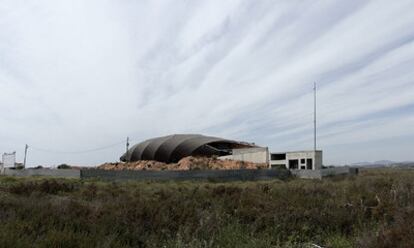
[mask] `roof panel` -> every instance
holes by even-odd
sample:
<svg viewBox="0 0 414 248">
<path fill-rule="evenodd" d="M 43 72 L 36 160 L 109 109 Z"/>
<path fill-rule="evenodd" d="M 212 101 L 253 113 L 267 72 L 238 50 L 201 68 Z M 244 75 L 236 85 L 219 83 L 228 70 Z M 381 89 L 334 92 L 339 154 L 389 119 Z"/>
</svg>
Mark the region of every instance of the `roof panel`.
<svg viewBox="0 0 414 248">
<path fill-rule="evenodd" d="M 178 162 L 182 157 L 190 156 L 199 148 L 207 144 L 212 145 L 224 145 L 224 147 L 236 148 L 241 146 L 246 147 L 256 147 L 246 143 L 229 140 L 216 137 L 205 136 L 196 134 L 178 134 L 176 135 L 170 135 L 147 140 L 132 147 L 128 152 L 129 160 L 128 159 L 125 153 L 121 158 L 122 161 L 153 160 L 169 163 L 170 162 Z M 197 151 L 203 151 L 207 157 L 218 153 L 211 149 L 200 149 Z"/>
<path fill-rule="evenodd" d="M 171 134 L 170 136 L 166 136 L 153 139 L 143 151 L 142 154 L 142 160 L 155 160 L 155 154 L 158 148 L 166 141 L 172 137 Z"/>
<path fill-rule="evenodd" d="M 185 141 L 189 139 L 195 138 L 196 135 L 178 135 L 173 135 L 170 139 L 166 140 L 158 149 L 155 155 L 154 159 L 158 161 L 165 162 L 169 162 L 171 158 L 171 156 L 173 152 L 176 148 L 178 146 Z M 199 135 L 197 135 L 197 136 L 201 136 Z"/>
</svg>

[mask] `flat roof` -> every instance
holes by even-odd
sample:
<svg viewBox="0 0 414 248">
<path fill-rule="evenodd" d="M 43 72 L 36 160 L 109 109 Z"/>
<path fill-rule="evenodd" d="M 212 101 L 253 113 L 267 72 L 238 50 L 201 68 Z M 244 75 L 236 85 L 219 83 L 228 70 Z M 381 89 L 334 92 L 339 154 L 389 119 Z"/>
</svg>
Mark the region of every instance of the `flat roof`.
<svg viewBox="0 0 414 248">
<path fill-rule="evenodd" d="M 271 154 L 281 154 L 294 153 L 298 153 L 313 152 L 322 152 L 322 150 L 315 150 L 317 151 L 313 150 L 304 150 L 300 151 L 295 151 L 279 152 L 271 152 Z"/>
</svg>

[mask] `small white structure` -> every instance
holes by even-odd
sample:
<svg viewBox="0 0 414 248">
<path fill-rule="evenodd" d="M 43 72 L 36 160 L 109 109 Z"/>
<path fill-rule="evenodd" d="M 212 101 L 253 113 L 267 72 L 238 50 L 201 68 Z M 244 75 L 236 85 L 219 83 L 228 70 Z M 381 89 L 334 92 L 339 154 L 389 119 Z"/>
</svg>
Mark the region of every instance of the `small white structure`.
<svg viewBox="0 0 414 248">
<path fill-rule="evenodd" d="M 322 150 L 310 151 L 295 151 L 280 153 L 270 153 L 270 167 L 275 168 L 273 167 L 278 167 L 282 166 L 288 169 L 293 170 L 318 170 L 322 168 Z"/>
<path fill-rule="evenodd" d="M 219 159 L 228 159 L 235 160 L 258 163 L 265 163 L 269 165 L 269 168 L 283 167 L 287 169 L 294 170 L 317 170 L 322 169 L 322 150 L 298 151 L 294 151 L 279 153 L 269 153 L 268 147 L 259 147 L 255 148 L 232 149 L 232 155 L 224 156 L 219 157 Z"/>
<path fill-rule="evenodd" d="M 16 152 L 11 152 L 13 153 L 3 153 L 2 158 L 2 164 L 4 168 L 8 168 L 15 167 L 16 159 Z"/>
<path fill-rule="evenodd" d="M 3 175 L 5 167 L 6 168 L 14 168 L 16 163 L 16 152 L 12 152 L 14 153 L 3 153 L 2 158 L 2 163 L 0 165 L 0 171 Z"/>
</svg>

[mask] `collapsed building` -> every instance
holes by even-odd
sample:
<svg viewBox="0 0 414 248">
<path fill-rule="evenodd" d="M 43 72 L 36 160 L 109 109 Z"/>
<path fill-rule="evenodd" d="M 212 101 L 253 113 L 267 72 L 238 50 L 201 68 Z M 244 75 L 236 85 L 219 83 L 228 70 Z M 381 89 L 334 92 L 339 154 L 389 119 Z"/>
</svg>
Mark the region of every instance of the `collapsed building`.
<svg viewBox="0 0 414 248">
<path fill-rule="evenodd" d="M 289 169 L 302 170 L 317 170 L 322 168 L 322 151 L 318 150 L 277 153 L 270 153 L 268 148 L 255 145 L 251 143 L 195 134 L 177 134 L 149 139 L 135 145 L 122 155 L 120 159 L 124 162 L 133 162 L 143 160 L 152 160 L 165 163 L 176 163 L 182 159 L 189 156 L 198 157 L 211 157 L 215 156 L 222 160 L 232 160 L 259 163 L 266 163 L 269 168 L 282 167 Z"/>
<path fill-rule="evenodd" d="M 232 151 L 236 149 L 257 147 L 256 145 L 245 142 L 241 142 L 215 137 L 207 136 L 196 134 L 176 134 L 167 136 L 159 137 L 147 140 L 133 146 L 127 152 L 120 157 L 121 161 L 153 160 L 166 163 L 175 163 L 184 157 L 193 156 L 203 156 L 207 157 L 216 156 L 223 156 L 232 154 Z"/>
</svg>

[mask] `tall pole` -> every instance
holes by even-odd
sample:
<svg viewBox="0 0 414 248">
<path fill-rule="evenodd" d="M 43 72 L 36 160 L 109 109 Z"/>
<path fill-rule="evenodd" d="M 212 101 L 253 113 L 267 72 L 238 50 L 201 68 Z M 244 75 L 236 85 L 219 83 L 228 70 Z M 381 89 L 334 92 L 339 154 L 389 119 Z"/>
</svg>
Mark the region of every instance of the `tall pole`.
<svg viewBox="0 0 414 248">
<path fill-rule="evenodd" d="M 28 145 L 26 143 L 25 147 L 25 151 L 24 158 L 23 168 L 26 168 L 26 162 L 28 149 Z"/>
<path fill-rule="evenodd" d="M 126 142 L 126 162 L 129 162 L 129 158 L 128 154 L 129 150 L 129 137 L 127 137 Z"/>
<path fill-rule="evenodd" d="M 317 108 L 316 101 L 316 89 L 317 91 L 316 85 L 316 81 L 314 84 L 314 151 L 318 150 L 317 149 L 317 141 L 316 126 L 317 122 L 316 124 L 316 112 Z"/>
</svg>

